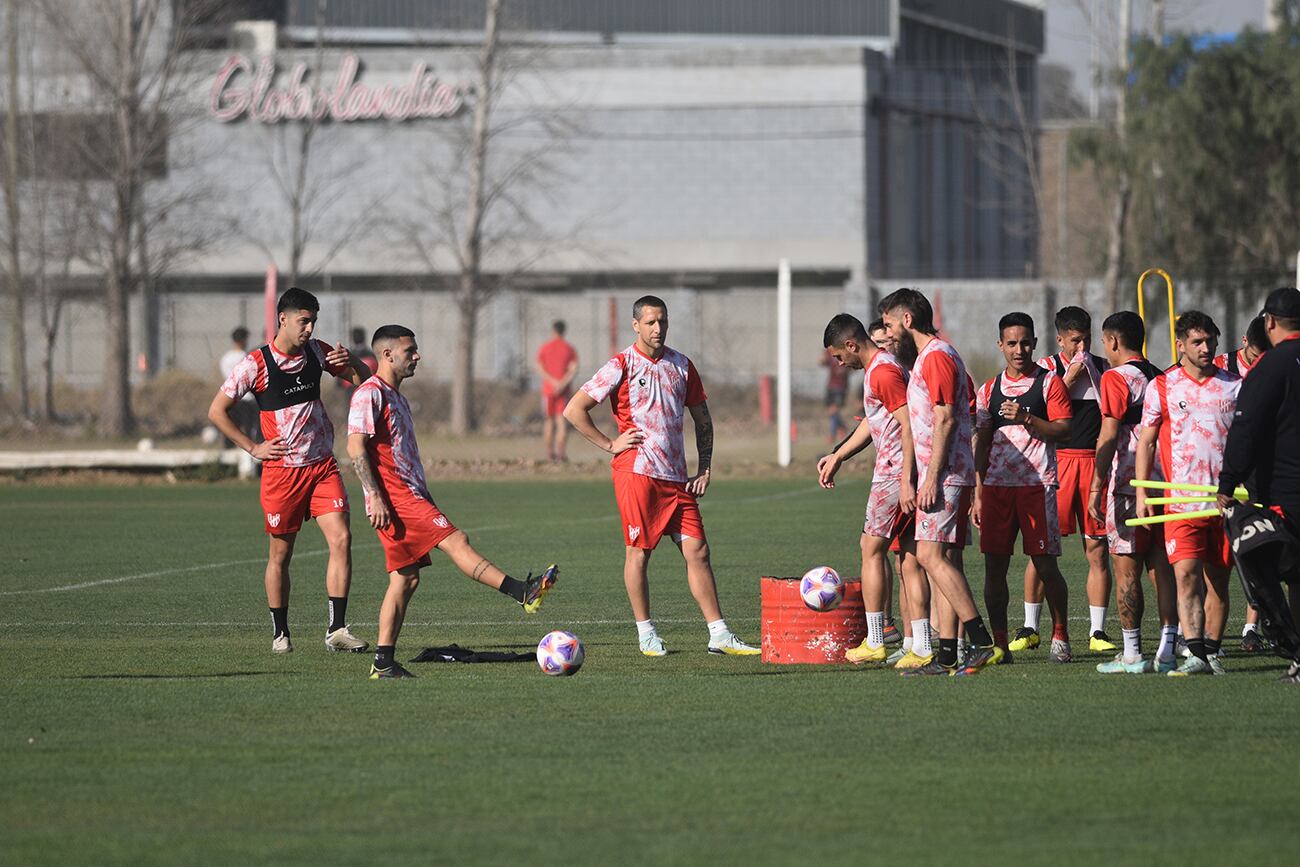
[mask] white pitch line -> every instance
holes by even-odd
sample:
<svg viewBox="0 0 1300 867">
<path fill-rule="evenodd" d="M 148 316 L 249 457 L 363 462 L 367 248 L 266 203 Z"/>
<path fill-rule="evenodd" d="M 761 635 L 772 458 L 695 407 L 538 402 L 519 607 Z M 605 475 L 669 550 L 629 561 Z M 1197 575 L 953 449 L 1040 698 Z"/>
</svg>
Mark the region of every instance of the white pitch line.
<svg viewBox="0 0 1300 867">
<path fill-rule="evenodd" d="M 263 621 L 252 622 L 182 621 L 159 622 L 153 621 L 53 621 L 36 623 L 14 622 L 0 622 L 0 628 L 91 627 L 162 628 L 192 627 L 197 628 L 253 628 L 265 626 Z M 536 629 L 538 624 L 530 621 L 516 620 L 505 621 L 454 620 L 448 621 L 404 621 L 404 627 L 441 627 L 518 626 Z M 617 619 L 564 619 L 563 624 L 580 626 L 593 625 L 626 625 L 632 622 L 630 617 Z M 689 619 L 655 618 L 656 624 L 700 624 L 704 621 L 699 617 Z M 358 621 L 350 624 L 361 627 L 377 627 L 377 622 Z M 758 617 L 732 617 L 735 622 L 757 621 Z"/>
</svg>

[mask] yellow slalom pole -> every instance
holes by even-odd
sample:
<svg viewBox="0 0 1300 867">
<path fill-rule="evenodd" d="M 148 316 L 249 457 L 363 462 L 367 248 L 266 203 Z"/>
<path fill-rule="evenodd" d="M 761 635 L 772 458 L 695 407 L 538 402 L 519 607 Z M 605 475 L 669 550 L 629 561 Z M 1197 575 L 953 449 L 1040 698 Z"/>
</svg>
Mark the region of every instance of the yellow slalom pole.
<svg viewBox="0 0 1300 867">
<path fill-rule="evenodd" d="M 1207 509 L 1193 512 L 1163 514 L 1141 518 L 1133 518 L 1125 521 L 1125 525 L 1132 527 L 1166 523 L 1174 521 L 1220 516 L 1219 509 Z"/>
<path fill-rule="evenodd" d="M 1144 280 L 1153 274 L 1162 278 L 1166 283 L 1169 321 L 1171 364 L 1178 364 L 1176 345 L 1175 324 L 1176 317 L 1174 284 L 1169 274 L 1163 268 L 1151 268 L 1142 273 L 1137 282 L 1138 314 L 1145 324 Z M 1144 339 L 1143 354 L 1146 355 L 1146 344 Z"/>
<path fill-rule="evenodd" d="M 1215 502 L 1217 498 L 1210 496 L 1175 496 L 1171 497 L 1147 497 L 1145 502 L 1149 505 L 1161 505 L 1211 503 Z"/>
<path fill-rule="evenodd" d="M 1133 488 L 1141 488 L 1163 490 L 1181 490 L 1217 494 L 1218 488 L 1214 485 L 1134 479 L 1131 484 Z M 1246 488 L 1238 486 L 1233 495 L 1239 498 L 1246 495 Z"/>
</svg>

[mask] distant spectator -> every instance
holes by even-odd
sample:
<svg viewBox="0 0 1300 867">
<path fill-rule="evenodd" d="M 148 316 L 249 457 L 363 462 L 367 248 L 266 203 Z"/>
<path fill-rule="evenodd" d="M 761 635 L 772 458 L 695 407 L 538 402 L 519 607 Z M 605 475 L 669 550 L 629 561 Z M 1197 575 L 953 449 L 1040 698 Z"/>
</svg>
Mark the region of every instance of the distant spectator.
<svg viewBox="0 0 1300 867">
<path fill-rule="evenodd" d="M 256 442 L 261 442 L 259 416 L 255 401 L 250 392 L 237 402 L 230 413 L 240 430 Z M 248 354 L 247 344 L 250 333 L 246 327 L 240 325 L 231 332 L 232 346 L 219 358 L 219 370 L 223 380 L 228 379 L 232 371 Z M 234 444 L 227 440 L 225 444 L 229 447 Z"/>
<path fill-rule="evenodd" d="M 352 356 L 364 363 L 372 375 L 378 371 L 378 360 L 370 345 L 367 331 L 362 325 L 351 328 L 350 335 L 350 345 L 349 350 Z M 338 387 L 342 389 L 350 389 L 354 386 L 348 378 L 339 378 L 335 380 Z"/>
<path fill-rule="evenodd" d="M 567 324 L 559 319 L 552 324 L 553 335 L 551 339 L 540 347 L 536 360 L 535 368 L 542 380 L 541 392 L 544 417 L 543 435 L 549 461 L 560 462 L 567 460 L 566 447 L 568 425 L 562 415 L 572 394 L 572 382 L 578 368 L 578 356 L 573 346 L 564 339 Z"/>
<path fill-rule="evenodd" d="M 829 427 L 829 441 L 833 446 L 845 431 L 845 425 L 841 412 L 846 400 L 849 370 L 838 362 L 829 349 L 822 355 L 820 364 L 828 368 L 825 403 L 828 411 Z"/>
</svg>

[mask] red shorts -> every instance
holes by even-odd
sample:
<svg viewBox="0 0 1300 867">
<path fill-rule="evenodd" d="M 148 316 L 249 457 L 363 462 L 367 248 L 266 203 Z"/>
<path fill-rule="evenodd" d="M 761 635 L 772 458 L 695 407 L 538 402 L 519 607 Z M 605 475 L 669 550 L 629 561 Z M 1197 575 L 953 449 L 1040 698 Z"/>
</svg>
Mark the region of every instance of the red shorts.
<svg viewBox="0 0 1300 867">
<path fill-rule="evenodd" d="M 1060 524 L 1056 514 L 1057 498 L 1048 486 L 1035 485 L 1014 487 L 984 486 L 981 490 L 981 508 L 980 549 L 983 554 L 1010 556 L 1014 551 L 1014 542 L 1018 531 L 1022 538 L 1022 550 L 1027 555 L 1060 556 Z"/>
<path fill-rule="evenodd" d="M 571 395 L 567 393 L 562 392 L 553 394 L 542 393 L 542 406 L 543 414 L 548 418 L 562 416 L 564 411 L 570 399 Z"/>
<path fill-rule="evenodd" d="M 421 568 L 431 564 L 430 552 L 449 536 L 458 530 L 435 504 L 403 490 L 390 500 L 391 522 L 388 527 L 376 531 L 385 553 L 386 568 L 390 573 L 412 565 Z"/>
<path fill-rule="evenodd" d="M 885 539 L 896 540 L 912 516 L 903 514 L 900 507 L 901 491 L 901 480 L 893 479 L 872 482 L 865 512 L 863 534 Z"/>
<path fill-rule="evenodd" d="M 1073 450 L 1057 449 L 1058 475 L 1057 502 L 1061 537 L 1072 535 L 1081 524 L 1084 537 L 1103 539 L 1107 536 L 1106 525 L 1095 522 L 1088 513 L 1088 502 L 1095 469 L 1095 452 L 1088 450 Z"/>
<path fill-rule="evenodd" d="M 264 464 L 260 484 L 260 496 L 266 534 L 283 535 L 298 533 L 305 519 L 333 512 L 348 512 L 349 508 L 346 491 L 335 459 L 331 457 L 317 463 L 300 467 Z"/>
<path fill-rule="evenodd" d="M 1165 550 L 1171 564 L 1186 560 L 1200 560 L 1206 565 L 1227 569 L 1231 564 L 1230 545 L 1225 532 L 1223 519 L 1219 516 L 1198 519 L 1172 521 L 1165 524 Z"/>
<path fill-rule="evenodd" d="M 686 492 L 684 483 L 663 480 L 632 472 L 615 470 L 613 474 L 615 497 L 621 519 L 625 546 L 653 550 L 664 534 L 669 534 L 676 542 L 682 537 L 692 537 L 704 541 L 706 537 L 696 499 Z"/>
</svg>

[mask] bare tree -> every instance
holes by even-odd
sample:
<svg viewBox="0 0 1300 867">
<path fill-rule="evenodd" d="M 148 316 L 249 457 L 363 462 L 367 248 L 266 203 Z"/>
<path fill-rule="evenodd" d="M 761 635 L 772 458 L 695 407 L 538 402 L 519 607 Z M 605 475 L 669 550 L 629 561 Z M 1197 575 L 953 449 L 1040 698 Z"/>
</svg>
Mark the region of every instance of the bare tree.
<svg viewBox="0 0 1300 867">
<path fill-rule="evenodd" d="M 25 419 L 30 413 L 26 359 L 26 315 L 21 251 L 22 227 L 19 187 L 19 29 L 19 0 L 9 0 L 5 15 L 7 88 L 4 127 L 3 185 L 6 208 L 6 271 L 11 299 L 10 345 L 12 379 L 18 414 Z"/>
<path fill-rule="evenodd" d="M 187 211 L 198 213 L 199 189 L 177 190 L 163 183 L 175 134 L 187 122 L 186 91 L 194 83 L 193 53 L 186 50 L 194 37 L 220 14 L 223 5 L 213 0 L 75 0 L 38 0 L 41 9 L 64 49 L 73 57 L 88 90 L 89 133 L 82 138 L 78 156 L 95 182 L 86 185 L 89 211 L 86 260 L 104 279 L 105 323 L 104 377 L 98 427 L 103 436 L 122 436 L 135 428 L 130 399 L 130 341 L 129 298 L 183 254 L 194 249 L 200 230 Z M 164 240 L 162 229 L 178 236 Z"/>
<path fill-rule="evenodd" d="M 430 276 L 443 272 L 448 265 L 455 269 L 455 301 L 459 317 L 452 371 L 450 429 L 460 436 L 476 428 L 474 356 L 480 314 L 498 291 L 517 284 L 545 256 L 574 245 L 575 228 L 560 232 L 537 219 L 532 206 L 536 196 L 549 196 L 561 174 L 559 159 L 576 130 L 568 111 L 520 109 L 502 110 L 502 95 L 527 72 L 544 73 L 546 50 L 502 43 L 500 36 L 504 0 L 487 0 L 483 39 L 474 62 L 473 112 L 468 124 L 451 124 L 443 128 L 448 140 L 425 161 L 425 181 L 415 213 L 397 227 Z"/>
<path fill-rule="evenodd" d="M 1128 42 L 1131 30 L 1131 0 L 1122 0 L 1119 29 L 1120 49 L 1118 56 L 1118 84 L 1116 94 L 1115 133 L 1119 152 L 1117 184 L 1112 202 L 1108 232 L 1106 266 L 1104 284 L 1109 300 L 1109 309 L 1120 309 L 1121 285 L 1124 267 L 1125 237 L 1132 191 L 1127 162 L 1126 124 L 1127 120 L 1127 78 L 1129 67 Z"/>
</svg>

